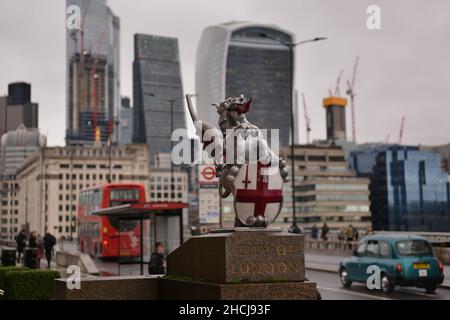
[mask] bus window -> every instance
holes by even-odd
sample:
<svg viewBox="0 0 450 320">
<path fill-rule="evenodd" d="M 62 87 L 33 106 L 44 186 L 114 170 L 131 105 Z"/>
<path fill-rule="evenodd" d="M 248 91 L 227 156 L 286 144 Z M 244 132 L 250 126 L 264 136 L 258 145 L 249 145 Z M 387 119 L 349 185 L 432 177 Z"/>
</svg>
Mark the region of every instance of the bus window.
<svg viewBox="0 0 450 320">
<path fill-rule="evenodd" d="M 112 189 L 110 195 L 111 200 L 139 200 L 139 190 L 137 189 Z"/>
<path fill-rule="evenodd" d="M 115 206 L 133 202 L 138 202 L 139 200 L 139 190 L 137 189 L 113 189 L 111 190 L 110 191 L 110 206 Z"/>
</svg>

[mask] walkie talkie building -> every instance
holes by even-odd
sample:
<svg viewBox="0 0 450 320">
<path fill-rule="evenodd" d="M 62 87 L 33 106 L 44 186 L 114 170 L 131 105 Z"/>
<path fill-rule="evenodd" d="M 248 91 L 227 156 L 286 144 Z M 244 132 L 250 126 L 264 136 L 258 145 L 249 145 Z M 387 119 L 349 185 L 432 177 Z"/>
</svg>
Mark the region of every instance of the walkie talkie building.
<svg viewBox="0 0 450 320">
<path fill-rule="evenodd" d="M 237 96 L 243 94 L 247 97 L 256 97 L 248 116 L 248 120 L 263 129 L 280 129 L 280 146 L 288 146 L 290 141 L 290 85 L 289 81 L 290 71 L 288 48 L 272 38 L 278 39 L 286 42 L 294 42 L 293 34 L 274 25 L 269 25 L 246 22 L 230 22 L 208 27 L 204 30 L 198 47 L 196 61 L 196 93 L 198 93 L 197 106 L 198 115 L 202 120 L 217 124 L 218 116 L 211 104 L 219 102 L 231 96 Z"/>
</svg>

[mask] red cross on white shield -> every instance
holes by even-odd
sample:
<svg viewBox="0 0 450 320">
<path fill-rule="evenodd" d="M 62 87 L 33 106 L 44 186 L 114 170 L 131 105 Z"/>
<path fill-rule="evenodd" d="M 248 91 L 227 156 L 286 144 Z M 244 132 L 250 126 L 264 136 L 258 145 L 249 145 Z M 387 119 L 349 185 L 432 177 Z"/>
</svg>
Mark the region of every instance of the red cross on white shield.
<svg viewBox="0 0 450 320">
<path fill-rule="evenodd" d="M 278 168 L 272 168 L 269 171 L 269 165 L 258 164 L 244 164 L 240 169 L 235 181 L 235 211 L 240 221 L 244 224 L 249 216 L 263 216 L 267 218 L 269 223 L 274 221 L 281 210 L 283 198 L 282 193 L 283 182 Z"/>
</svg>

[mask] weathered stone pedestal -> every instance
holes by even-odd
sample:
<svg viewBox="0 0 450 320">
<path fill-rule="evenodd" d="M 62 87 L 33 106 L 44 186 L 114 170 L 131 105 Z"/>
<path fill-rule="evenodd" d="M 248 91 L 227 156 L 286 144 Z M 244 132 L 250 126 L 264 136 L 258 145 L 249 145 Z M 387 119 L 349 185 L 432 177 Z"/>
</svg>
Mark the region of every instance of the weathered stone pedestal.
<svg viewBox="0 0 450 320">
<path fill-rule="evenodd" d="M 262 300 L 285 299 L 317 299 L 316 284 L 305 280 L 303 236 L 276 231 L 264 230 L 254 230 L 247 228 L 236 228 L 233 232 L 213 233 L 189 239 L 188 241 L 169 255 L 167 259 L 167 276 L 160 280 L 159 293 L 161 299 L 258 299 Z"/>
</svg>

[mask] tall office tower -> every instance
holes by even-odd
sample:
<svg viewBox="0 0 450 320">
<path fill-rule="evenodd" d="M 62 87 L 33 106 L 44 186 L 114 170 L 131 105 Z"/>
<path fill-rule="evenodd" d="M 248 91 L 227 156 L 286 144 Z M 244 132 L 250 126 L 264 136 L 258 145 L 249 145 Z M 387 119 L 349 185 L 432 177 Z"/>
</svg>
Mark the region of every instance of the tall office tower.
<svg viewBox="0 0 450 320">
<path fill-rule="evenodd" d="M 280 146 L 289 146 L 291 108 L 290 93 L 290 69 L 288 48 L 270 37 L 284 41 L 291 42 L 295 40 L 293 34 L 276 26 L 244 22 L 230 22 L 208 27 L 204 30 L 198 47 L 196 61 L 196 79 L 197 107 L 198 114 L 201 120 L 208 121 L 216 125 L 219 117 L 211 104 L 219 102 L 231 96 L 243 95 L 256 98 L 248 115 L 248 120 L 263 129 L 279 129 Z M 263 38 L 262 34 L 269 36 Z"/>
<path fill-rule="evenodd" d="M 106 0 L 66 0 L 67 7 L 74 5 L 80 9 L 81 16 L 80 28 L 72 30 L 66 27 L 66 145 L 91 145 L 97 142 L 106 143 L 111 135 L 112 141 L 116 142 L 118 135 L 114 133 L 114 124 L 118 118 L 120 106 L 120 67 L 119 63 L 120 37 L 120 21 L 107 5 Z"/>
<path fill-rule="evenodd" d="M 8 105 L 22 105 L 30 102 L 31 100 L 31 85 L 27 83 L 23 82 L 15 82 L 17 83 L 12 83 L 8 85 Z"/>
<path fill-rule="evenodd" d="M 31 103 L 31 85 L 23 82 L 18 82 L 9 84 L 8 89 L 8 96 L 0 97 L 0 135 L 1 135 L 9 131 L 15 130 L 22 124 L 31 129 L 38 128 L 38 103 Z"/>
<path fill-rule="evenodd" d="M 351 152 L 350 162 L 351 166 L 360 176 L 364 176 L 370 178 L 371 208 L 374 230 L 401 231 L 450 232 L 450 185 L 447 172 L 442 168 L 442 159 L 440 154 L 436 152 L 420 150 L 414 146 L 384 145 L 375 145 L 361 148 L 356 151 Z"/>
<path fill-rule="evenodd" d="M 148 143 L 150 154 L 155 155 L 161 152 L 171 152 L 171 129 L 186 128 L 184 101 L 179 58 L 178 40 L 174 38 L 140 34 L 135 34 L 134 39 L 135 56 L 133 66 L 133 100 L 134 106 L 133 141 L 140 143 Z"/>
<path fill-rule="evenodd" d="M 346 140 L 346 119 L 345 108 L 347 104 L 347 100 L 345 98 L 335 97 L 328 97 L 323 99 L 323 105 L 326 111 L 326 119 L 327 141 Z"/>
<path fill-rule="evenodd" d="M 119 123 L 119 145 L 124 145 L 133 143 L 132 142 L 133 126 L 133 109 L 130 104 L 130 97 L 123 97 L 121 100 L 120 118 Z"/>
</svg>

